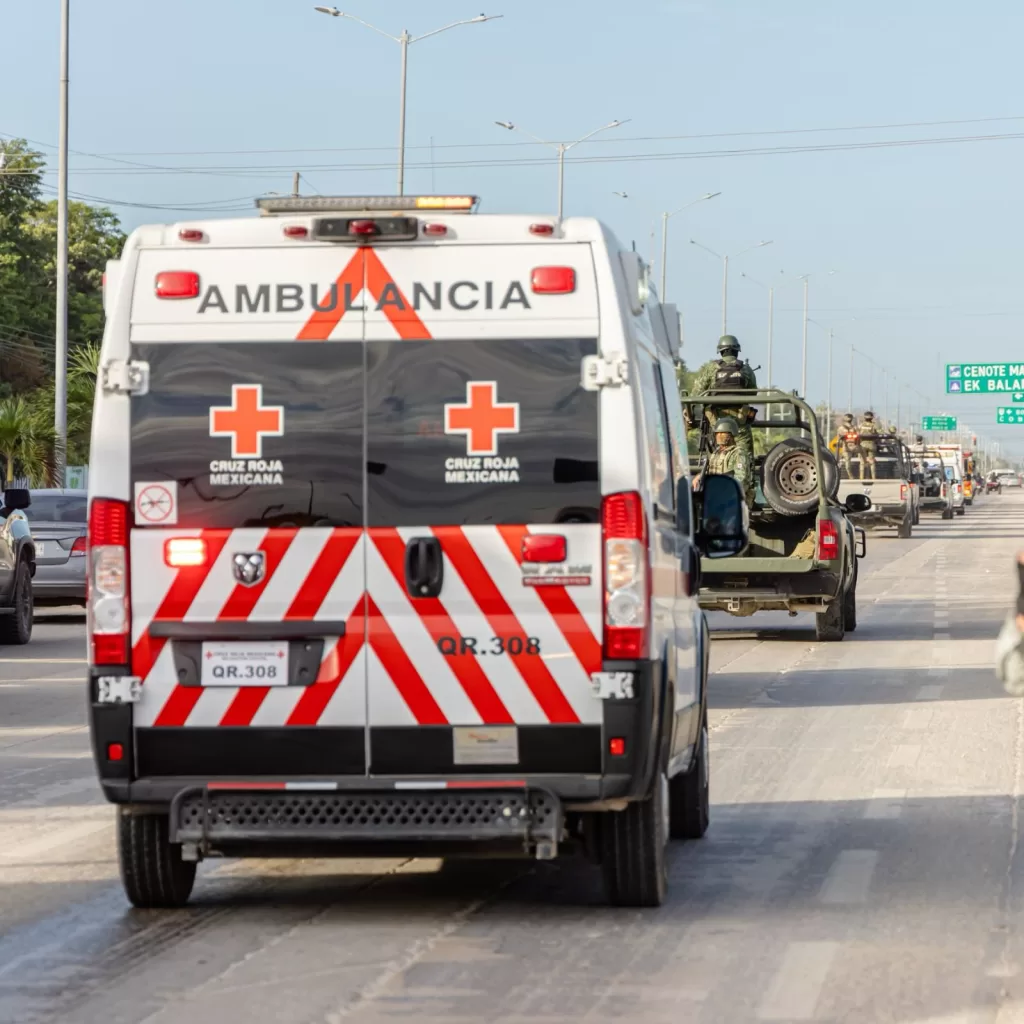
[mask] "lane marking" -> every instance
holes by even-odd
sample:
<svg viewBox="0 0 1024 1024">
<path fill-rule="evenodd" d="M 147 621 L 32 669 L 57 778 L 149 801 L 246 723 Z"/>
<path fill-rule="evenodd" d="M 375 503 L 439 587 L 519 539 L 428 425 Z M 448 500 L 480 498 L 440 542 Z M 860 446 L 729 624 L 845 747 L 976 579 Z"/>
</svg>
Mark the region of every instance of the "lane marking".
<svg viewBox="0 0 1024 1024">
<path fill-rule="evenodd" d="M 0 664 L 27 664 L 31 663 L 48 664 L 81 664 L 85 665 L 89 663 L 87 658 L 0 658 Z"/>
<path fill-rule="evenodd" d="M 943 677 L 950 675 L 952 669 L 948 666 L 933 666 L 928 668 L 927 672 L 928 676 Z"/>
<path fill-rule="evenodd" d="M 819 900 L 826 904 L 853 904 L 865 902 L 879 856 L 878 850 L 845 850 L 838 855 L 819 892 Z"/>
<path fill-rule="evenodd" d="M 896 747 L 888 759 L 888 767 L 912 767 L 916 764 L 921 752 L 920 746 L 916 745 L 901 744 Z"/>
<path fill-rule="evenodd" d="M 944 690 L 944 684 L 928 684 L 920 687 L 914 699 L 917 700 L 936 700 L 940 698 Z"/>
<path fill-rule="evenodd" d="M 780 966 L 757 1010 L 757 1018 L 761 1020 L 807 1020 L 812 1019 L 824 985 L 839 949 L 839 943 L 824 941 L 791 942 L 787 948 Z"/>
<path fill-rule="evenodd" d="M 903 809 L 902 805 L 908 791 L 904 789 L 876 789 L 867 804 L 863 814 L 864 820 L 893 820 L 900 817 Z"/>
<path fill-rule="evenodd" d="M 906 711 L 904 715 L 903 728 L 907 730 L 924 730 L 930 727 L 934 714 L 932 710 L 927 708 L 914 708 Z"/>
</svg>

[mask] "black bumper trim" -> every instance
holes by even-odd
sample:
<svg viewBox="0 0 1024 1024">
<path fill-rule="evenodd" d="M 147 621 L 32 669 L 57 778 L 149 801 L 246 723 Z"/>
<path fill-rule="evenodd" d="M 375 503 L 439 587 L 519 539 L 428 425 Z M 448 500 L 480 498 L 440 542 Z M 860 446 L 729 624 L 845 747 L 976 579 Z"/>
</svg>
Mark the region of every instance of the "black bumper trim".
<svg viewBox="0 0 1024 1024">
<path fill-rule="evenodd" d="M 150 635 L 156 638 L 179 640 L 216 641 L 277 640 L 319 638 L 330 636 L 344 636 L 346 627 L 344 621 L 291 620 L 275 622 L 241 621 L 209 622 L 154 621 L 149 628 Z"/>
</svg>

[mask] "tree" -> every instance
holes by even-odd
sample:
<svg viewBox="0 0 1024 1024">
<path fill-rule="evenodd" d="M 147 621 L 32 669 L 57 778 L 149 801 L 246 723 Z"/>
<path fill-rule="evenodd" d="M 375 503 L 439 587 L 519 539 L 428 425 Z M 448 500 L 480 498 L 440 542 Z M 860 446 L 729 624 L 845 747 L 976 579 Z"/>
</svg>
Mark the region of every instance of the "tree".
<svg viewBox="0 0 1024 1024">
<path fill-rule="evenodd" d="M 32 486 L 44 486 L 52 482 L 54 473 L 54 431 L 50 420 L 41 416 L 39 410 L 19 395 L 0 400 L 0 456 L 4 463 L 4 480 L 7 487 L 16 477 L 26 476 Z"/>
</svg>

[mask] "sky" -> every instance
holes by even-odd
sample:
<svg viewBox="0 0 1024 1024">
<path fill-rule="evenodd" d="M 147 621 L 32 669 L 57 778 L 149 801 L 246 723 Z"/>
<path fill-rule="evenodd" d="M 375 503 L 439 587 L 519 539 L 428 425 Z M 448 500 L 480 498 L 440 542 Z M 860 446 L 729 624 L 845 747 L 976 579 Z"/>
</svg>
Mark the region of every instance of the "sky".
<svg viewBox="0 0 1024 1024">
<path fill-rule="evenodd" d="M 953 413 L 980 435 L 1024 456 L 1024 427 L 996 426 L 997 399 L 944 395 L 943 363 L 962 361 L 1024 361 L 1020 165 L 1024 150 L 1024 106 L 1019 73 L 1024 4 L 1010 0 L 862 0 L 856 5 L 830 0 L 430 0 L 354 0 L 349 12 L 396 36 L 406 27 L 414 36 L 484 11 L 502 19 L 459 27 L 410 48 L 407 191 L 473 192 L 488 212 L 555 212 L 556 153 L 493 124 L 506 119 L 545 139 L 571 141 L 616 118 L 630 121 L 572 150 L 566 171 L 566 213 L 597 216 L 646 256 L 660 215 L 711 191 L 722 194 L 679 213 L 670 222 L 667 296 L 683 310 L 686 361 L 695 366 L 711 355 L 721 328 L 722 263 L 689 240 L 729 255 L 770 239 L 730 262 L 728 327 L 767 380 L 768 284 L 776 284 L 773 378 L 783 388 L 801 385 L 802 275 L 809 274 L 808 394 L 816 401 L 828 396 L 828 328 L 834 330 L 833 405 L 845 408 L 850 392 L 850 345 L 854 346 L 853 403 L 895 416 L 898 391 L 902 415 Z M 164 207 L 209 205 L 215 216 L 244 216 L 258 193 L 290 190 L 293 169 L 304 172 L 304 190 L 338 194 L 392 193 L 398 118 L 399 46 L 353 21 L 319 15 L 306 0 L 179 0 L 169 5 L 126 0 L 71 0 L 70 144 L 72 192 L 108 200 L 127 227 L 194 216 Z M 0 91 L 0 137 L 28 137 L 57 162 L 59 0 L 0 1 L 6 88 Z"/>
</svg>

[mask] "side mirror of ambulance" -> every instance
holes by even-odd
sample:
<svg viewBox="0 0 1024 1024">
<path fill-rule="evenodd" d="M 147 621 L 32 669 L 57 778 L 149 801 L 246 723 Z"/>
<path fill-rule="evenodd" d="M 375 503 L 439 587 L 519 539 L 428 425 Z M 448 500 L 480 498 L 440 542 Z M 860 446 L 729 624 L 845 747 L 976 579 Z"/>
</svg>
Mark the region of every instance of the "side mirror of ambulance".
<svg viewBox="0 0 1024 1024">
<path fill-rule="evenodd" d="M 705 476 L 701 492 L 701 512 L 697 536 L 699 548 L 707 558 L 721 558 L 739 554 L 747 547 L 749 515 L 739 482 L 731 477 L 715 475 Z"/>
</svg>

